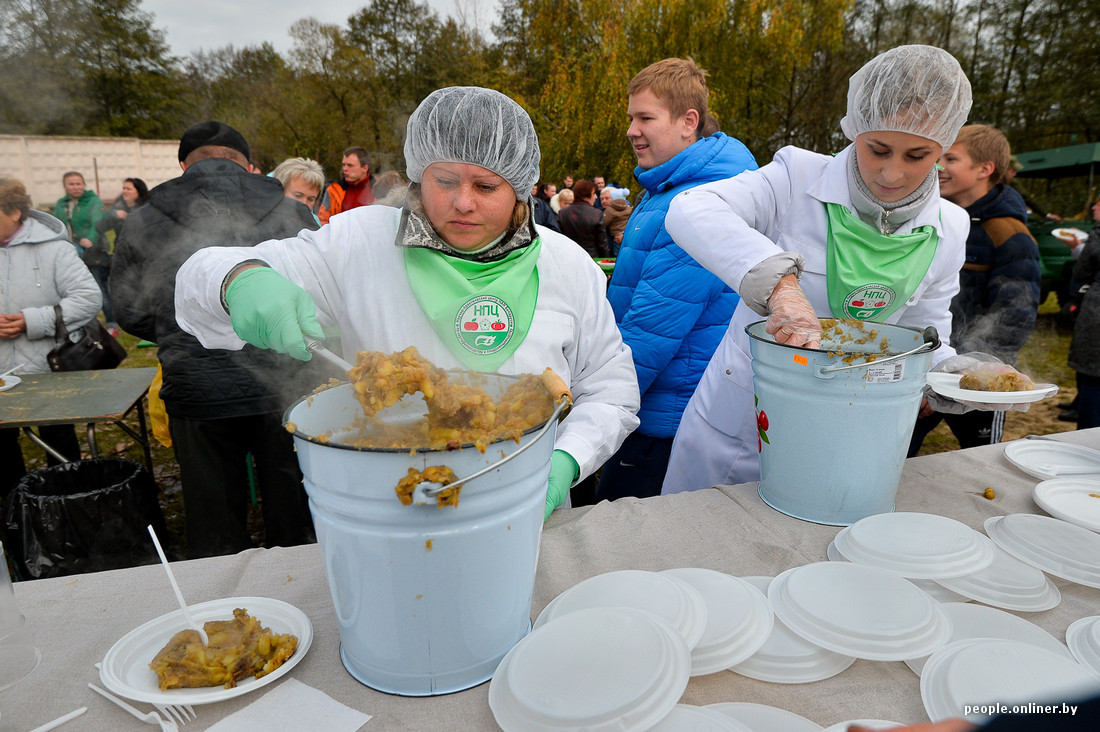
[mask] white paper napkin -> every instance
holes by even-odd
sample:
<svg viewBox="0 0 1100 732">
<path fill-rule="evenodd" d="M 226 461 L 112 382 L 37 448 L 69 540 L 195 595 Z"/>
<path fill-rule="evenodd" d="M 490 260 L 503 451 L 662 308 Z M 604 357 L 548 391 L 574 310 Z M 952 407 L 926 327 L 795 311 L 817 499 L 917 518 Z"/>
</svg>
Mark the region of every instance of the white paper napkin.
<svg viewBox="0 0 1100 732">
<path fill-rule="evenodd" d="M 297 730 L 303 732 L 314 730 L 326 732 L 354 732 L 371 719 L 371 715 L 365 714 L 336 701 L 322 691 L 291 678 L 281 683 L 248 706 L 226 717 L 208 728 L 208 732 L 267 732 L 278 729 Z"/>
</svg>

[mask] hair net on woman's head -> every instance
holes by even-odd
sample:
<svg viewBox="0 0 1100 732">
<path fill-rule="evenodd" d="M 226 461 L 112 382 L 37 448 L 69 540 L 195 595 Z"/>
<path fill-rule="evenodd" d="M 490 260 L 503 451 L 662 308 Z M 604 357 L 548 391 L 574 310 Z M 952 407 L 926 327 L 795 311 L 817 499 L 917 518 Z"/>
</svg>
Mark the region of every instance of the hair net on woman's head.
<svg viewBox="0 0 1100 732">
<path fill-rule="evenodd" d="M 515 101 L 497 91 L 479 87 L 450 87 L 434 91 L 418 106 L 409 119 L 404 150 L 409 180 L 420 183 L 426 167 L 435 162 L 458 162 L 478 165 L 492 171 L 509 182 L 516 192 L 517 200 L 527 200 L 539 176 L 540 152 L 536 133 L 530 117 Z"/>
<path fill-rule="evenodd" d="M 970 83 L 956 59 L 943 49 L 925 45 L 907 45 L 892 49 L 872 59 L 850 78 L 847 102 L 847 114 L 841 121 L 841 129 L 851 141 L 862 133 L 874 131 L 896 131 L 914 134 L 935 141 L 945 150 L 952 145 L 958 132 L 968 117 L 972 101 Z"/>
</svg>

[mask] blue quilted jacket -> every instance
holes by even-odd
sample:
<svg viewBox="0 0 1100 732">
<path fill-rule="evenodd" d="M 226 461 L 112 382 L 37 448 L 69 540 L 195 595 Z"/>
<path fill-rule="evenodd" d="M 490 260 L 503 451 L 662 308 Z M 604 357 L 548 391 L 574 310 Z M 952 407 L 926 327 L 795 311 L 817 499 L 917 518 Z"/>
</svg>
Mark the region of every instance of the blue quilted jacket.
<svg viewBox="0 0 1100 732">
<path fill-rule="evenodd" d="M 607 293 L 625 343 L 631 347 L 641 392 L 640 433 L 653 437 L 673 437 L 683 411 L 709 361 L 724 334 L 739 298 L 736 293 L 695 261 L 673 242 L 663 224 L 671 199 L 683 190 L 758 168 L 754 158 L 741 142 L 720 132 L 696 142 L 664 164 L 648 170 L 635 168 L 635 176 L 646 191 L 629 218 Z"/>
</svg>

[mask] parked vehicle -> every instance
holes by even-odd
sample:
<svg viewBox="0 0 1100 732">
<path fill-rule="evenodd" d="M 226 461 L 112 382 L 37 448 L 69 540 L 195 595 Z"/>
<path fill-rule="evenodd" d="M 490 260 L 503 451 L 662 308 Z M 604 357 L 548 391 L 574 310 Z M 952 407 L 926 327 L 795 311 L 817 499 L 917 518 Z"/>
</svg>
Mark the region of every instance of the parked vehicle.
<svg viewBox="0 0 1100 732">
<path fill-rule="evenodd" d="M 1097 176 L 1100 172 L 1100 143 L 1089 143 L 1016 154 L 1016 158 L 1021 167 L 1017 173 L 1017 178 L 1046 180 L 1048 193 L 1056 184 L 1063 192 L 1070 183 L 1072 210 L 1060 212 L 1064 218 L 1056 221 L 1047 217 L 1048 212 L 1036 203 L 1034 199 L 1042 197 L 1041 186 L 1026 185 L 1032 195 L 1025 194 L 1025 198 L 1032 210 L 1028 225 L 1039 246 L 1041 265 L 1041 302 L 1045 302 L 1050 292 L 1054 292 L 1064 315 L 1070 316 L 1073 308 L 1079 301 L 1079 294 L 1071 279 L 1073 260 L 1070 248 L 1052 233 L 1061 228 L 1075 228 L 1087 233 L 1095 226 L 1088 209 L 1095 200 Z M 1080 189 L 1077 194 L 1078 180 Z"/>
</svg>

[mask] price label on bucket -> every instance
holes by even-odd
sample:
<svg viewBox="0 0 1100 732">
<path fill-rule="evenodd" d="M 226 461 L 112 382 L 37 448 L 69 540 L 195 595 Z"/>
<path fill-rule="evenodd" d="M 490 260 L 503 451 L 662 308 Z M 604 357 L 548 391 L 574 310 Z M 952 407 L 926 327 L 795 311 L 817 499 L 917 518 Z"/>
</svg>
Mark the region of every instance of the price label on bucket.
<svg viewBox="0 0 1100 732">
<path fill-rule="evenodd" d="M 899 381 L 904 377 L 905 369 L 905 359 L 901 359 L 878 365 L 873 364 L 868 365 L 865 380 L 871 383 L 889 383 Z"/>
</svg>

